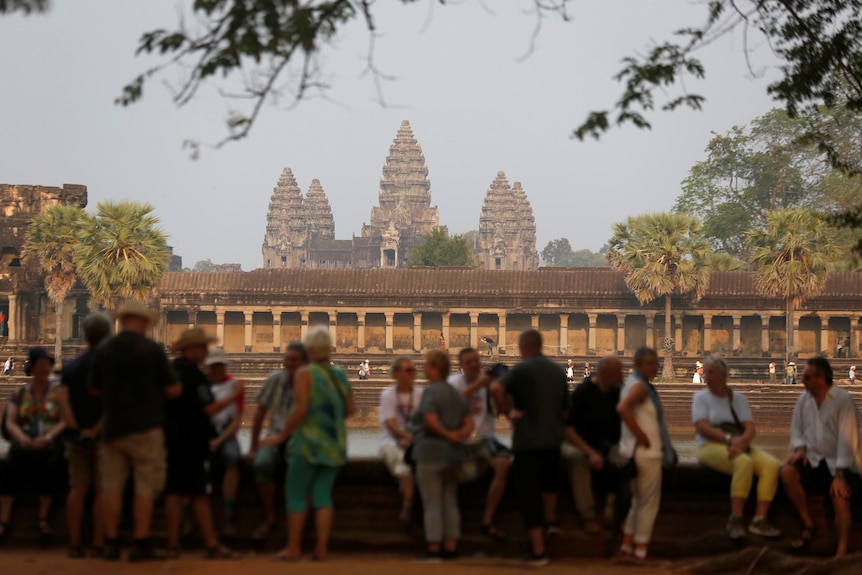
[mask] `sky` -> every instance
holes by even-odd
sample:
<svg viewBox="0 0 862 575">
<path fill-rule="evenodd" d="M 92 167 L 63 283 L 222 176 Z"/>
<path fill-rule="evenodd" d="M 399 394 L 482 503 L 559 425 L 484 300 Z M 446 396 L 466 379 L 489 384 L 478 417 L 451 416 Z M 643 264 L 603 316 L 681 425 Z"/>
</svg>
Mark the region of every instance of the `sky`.
<svg viewBox="0 0 862 575">
<path fill-rule="evenodd" d="M 670 38 L 674 30 L 705 21 L 705 2 L 678 0 L 579 0 L 570 4 L 571 20 L 546 19 L 530 52 L 535 22 L 528 0 L 451 0 L 444 5 L 428 0 L 407 4 L 393 0 L 375 3 L 378 31 L 375 66 L 392 79 L 382 83 L 383 106 L 365 67 L 369 34 L 360 22 L 347 26 L 320 58 L 328 92 L 288 110 L 285 99 L 265 107 L 249 138 L 217 149 L 205 146 L 196 160 L 183 145 L 187 139 L 216 144 L 226 133 L 224 121 L 237 102 L 222 98 L 216 85 L 207 85 L 185 108 L 175 108 L 168 88 L 181 78 L 177 70 L 168 71 L 146 86 L 143 101 L 125 109 L 112 103 L 126 83 L 158 60 L 134 55 L 138 37 L 150 29 L 173 28 L 190 2 L 90 0 L 83 2 L 56 2 L 46 16 L 0 16 L 0 183 L 60 186 L 65 182 L 88 185 L 90 209 L 99 201 L 128 199 L 152 203 L 172 246 L 188 268 L 200 260 L 242 264 L 244 270 L 259 268 L 269 200 L 283 167 L 291 167 L 303 192 L 315 177 L 320 179 L 332 207 L 338 239 L 359 235 L 377 201 L 383 164 L 402 120 L 409 120 L 427 161 L 433 203 L 451 234 L 477 229 L 485 194 L 500 169 L 511 182 L 521 182 L 534 211 L 539 252 L 551 239 L 567 237 L 574 249 L 599 249 L 611 235 L 611 225 L 631 215 L 670 209 L 691 166 L 702 159 L 712 131 L 721 133 L 763 114 L 773 106 L 765 90 L 775 60 L 764 46 L 753 43 L 752 73 L 744 57 L 742 36 L 734 33 L 698 53 L 708 67 L 705 81 L 687 81 L 686 89 L 706 96 L 705 110 L 653 114 L 650 132 L 628 127 L 613 130 L 598 141 L 579 142 L 569 136 L 591 110 L 610 107 L 622 91 L 612 78 L 624 56 L 644 51 L 651 42 Z"/>
</svg>

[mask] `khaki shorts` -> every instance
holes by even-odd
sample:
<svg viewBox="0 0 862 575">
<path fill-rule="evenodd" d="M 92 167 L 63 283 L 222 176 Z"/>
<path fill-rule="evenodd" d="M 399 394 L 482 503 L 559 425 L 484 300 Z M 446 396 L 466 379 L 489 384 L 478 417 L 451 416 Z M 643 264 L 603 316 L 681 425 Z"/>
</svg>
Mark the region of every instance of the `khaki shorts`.
<svg viewBox="0 0 862 575">
<path fill-rule="evenodd" d="M 88 448 L 76 443 L 69 443 L 66 447 L 66 457 L 68 462 L 69 478 L 70 487 L 76 487 L 89 488 L 95 480 L 96 487 L 101 486 L 101 479 L 98 473 L 97 459 L 99 448 L 98 444 L 93 444 Z"/>
<path fill-rule="evenodd" d="M 133 473 L 136 495 L 156 497 L 164 490 L 166 475 L 166 453 L 163 430 L 159 427 L 148 431 L 129 435 L 101 443 L 99 454 L 99 466 L 102 478 L 102 486 L 104 490 L 115 491 L 122 491 L 129 477 L 130 467 Z"/>
<path fill-rule="evenodd" d="M 405 463 L 404 458 L 405 451 L 398 446 L 388 445 L 381 448 L 380 454 L 386 467 L 393 476 L 398 477 L 406 476 L 412 474 L 412 469 Z"/>
</svg>

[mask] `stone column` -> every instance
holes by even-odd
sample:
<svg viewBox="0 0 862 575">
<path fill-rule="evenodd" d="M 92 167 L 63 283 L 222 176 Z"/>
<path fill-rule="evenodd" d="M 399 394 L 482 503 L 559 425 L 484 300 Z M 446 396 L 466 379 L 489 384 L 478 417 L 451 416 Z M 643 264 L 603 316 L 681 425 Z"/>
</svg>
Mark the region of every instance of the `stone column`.
<svg viewBox="0 0 862 575">
<path fill-rule="evenodd" d="M 531 314 L 531 329 L 538 331 L 539 327 L 539 315 L 534 313 L 535 314 Z"/>
<path fill-rule="evenodd" d="M 617 344 L 616 348 L 619 355 L 625 355 L 625 328 L 626 314 L 617 314 L 617 319 L 618 323 L 617 328 Z"/>
<path fill-rule="evenodd" d="M 189 307 L 187 312 L 188 318 L 188 329 L 190 330 L 196 327 L 197 321 L 197 308 L 193 307 Z"/>
<path fill-rule="evenodd" d="M 385 312 L 385 349 L 387 353 L 391 353 L 394 347 L 393 325 L 394 323 L 394 312 Z"/>
<path fill-rule="evenodd" d="M 568 326 L 569 314 L 560 314 L 560 326 L 559 347 L 559 351 L 560 355 L 567 355 L 568 339 Z"/>
<path fill-rule="evenodd" d="M 422 312 L 413 312 L 413 348 L 414 352 L 420 352 L 422 348 L 421 337 L 421 332 Z"/>
<path fill-rule="evenodd" d="M 769 328 L 770 320 L 771 316 L 761 314 L 761 320 L 762 324 L 761 329 L 762 336 L 761 347 L 762 354 L 765 356 L 770 356 L 769 337 Z"/>
<path fill-rule="evenodd" d="M 450 344 L 450 334 L 449 330 L 450 324 L 450 312 L 442 313 L 442 332 L 445 342 L 445 346 L 448 351 Z"/>
<path fill-rule="evenodd" d="M 794 322 L 792 328 L 792 337 L 791 348 L 788 350 L 792 361 L 795 361 L 795 357 L 798 352 L 799 348 L 799 326 L 801 319 L 799 311 L 798 309 L 794 315 Z"/>
<path fill-rule="evenodd" d="M 273 352 L 277 353 L 281 351 L 281 311 L 273 310 Z"/>
<path fill-rule="evenodd" d="M 305 311 L 301 311 L 300 332 L 300 340 L 304 341 L 308 331 L 309 317 L 309 312 Z"/>
<path fill-rule="evenodd" d="M 672 315 L 674 324 L 672 327 L 674 340 L 674 348 L 676 353 L 681 353 L 683 348 L 683 324 L 684 314 L 680 314 Z"/>
<path fill-rule="evenodd" d="M 17 298 L 17 294 L 10 294 L 8 297 L 8 306 L 7 329 L 8 336 L 7 341 L 10 342 L 17 342 L 18 338 L 18 325 L 17 321 L 18 315 Z"/>
<path fill-rule="evenodd" d="M 498 313 L 498 323 L 499 327 L 498 336 L 498 349 L 501 355 L 505 353 L 506 343 L 506 324 L 507 316 L 504 310 L 502 314 Z"/>
<path fill-rule="evenodd" d="M 470 312 L 469 317 L 470 317 L 469 336 L 469 346 L 475 349 L 478 349 L 478 318 L 479 314 L 476 312 Z"/>
<path fill-rule="evenodd" d="M 859 322 L 860 316 L 850 316 L 851 326 L 850 325 L 851 348 L 848 355 L 849 358 L 856 358 L 858 354 L 859 343 L 860 327 Z"/>
<path fill-rule="evenodd" d="M 703 353 L 706 355 L 711 353 L 711 342 L 712 320 L 712 315 L 703 314 L 703 319 L 704 328 L 703 341 Z"/>
<path fill-rule="evenodd" d="M 741 315 L 732 315 L 733 324 L 732 347 L 732 355 L 738 356 L 740 354 L 741 338 Z"/>
<path fill-rule="evenodd" d="M 328 314 L 329 331 L 330 337 L 332 344 L 332 350 L 333 352 L 337 351 L 337 311 L 329 311 Z"/>
<path fill-rule="evenodd" d="M 587 354 L 593 353 L 596 348 L 597 342 L 596 336 L 597 326 L 597 320 L 598 314 L 594 313 L 588 313 L 588 337 Z"/>
<path fill-rule="evenodd" d="M 243 311 L 244 321 L 244 338 L 245 352 L 251 352 L 253 348 L 253 337 L 252 326 L 253 312 Z"/>
<path fill-rule="evenodd" d="M 215 312 L 216 316 L 216 329 L 217 345 L 223 348 L 225 343 L 224 341 L 225 315 L 224 310 L 218 310 L 218 308 Z M 167 319 L 165 319 L 164 325 L 167 330 Z M 165 312 L 165 317 L 167 317 L 167 312 Z"/>
<path fill-rule="evenodd" d="M 366 312 L 360 310 L 357 314 L 357 353 L 364 353 L 365 349 L 365 324 Z"/>
<path fill-rule="evenodd" d="M 821 353 L 823 357 L 830 357 L 834 357 L 834 348 L 830 349 L 828 342 L 828 327 L 829 317 L 821 314 L 820 317 L 820 343 Z"/>
<path fill-rule="evenodd" d="M 656 313 L 654 312 L 650 312 L 645 314 L 646 324 L 646 346 L 650 348 L 655 349 L 655 339 L 654 324 Z"/>
</svg>

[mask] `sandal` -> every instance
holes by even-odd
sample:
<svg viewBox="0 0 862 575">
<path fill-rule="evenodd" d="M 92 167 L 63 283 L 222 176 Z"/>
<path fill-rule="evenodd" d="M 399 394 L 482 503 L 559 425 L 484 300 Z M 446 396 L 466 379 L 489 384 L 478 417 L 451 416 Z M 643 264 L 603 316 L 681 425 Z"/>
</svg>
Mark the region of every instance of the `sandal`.
<svg viewBox="0 0 862 575">
<path fill-rule="evenodd" d="M 204 555 L 204 560 L 236 560 L 241 558 L 240 554 L 223 545 L 218 545 L 211 548 L 207 548 Z"/>
<path fill-rule="evenodd" d="M 256 541 L 261 541 L 267 539 L 274 527 L 274 524 L 265 522 L 256 528 L 252 535 L 252 539 Z"/>
<path fill-rule="evenodd" d="M 85 552 L 82 546 L 69 546 L 67 550 L 67 554 L 68 558 L 73 559 L 81 559 L 86 557 Z"/>
<path fill-rule="evenodd" d="M 804 526 L 799 536 L 791 542 L 791 549 L 800 552 L 805 550 L 810 546 L 816 535 L 817 531 L 816 527 L 812 526 Z"/>
<path fill-rule="evenodd" d="M 302 560 L 302 557 L 290 557 L 287 555 L 287 551 L 286 549 L 279 552 L 273 556 L 273 561 L 290 562 L 298 562 Z"/>
<path fill-rule="evenodd" d="M 494 524 L 483 524 L 481 528 L 482 534 L 487 537 L 494 541 L 499 542 L 503 542 L 507 540 L 507 535 L 504 531 L 497 529 Z"/>
</svg>

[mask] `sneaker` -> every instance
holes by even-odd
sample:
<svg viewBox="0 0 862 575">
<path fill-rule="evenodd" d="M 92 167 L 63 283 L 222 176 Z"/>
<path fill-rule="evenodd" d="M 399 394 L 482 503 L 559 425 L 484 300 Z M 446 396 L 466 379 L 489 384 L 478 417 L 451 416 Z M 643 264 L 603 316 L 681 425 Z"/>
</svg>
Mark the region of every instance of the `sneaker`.
<svg viewBox="0 0 862 575">
<path fill-rule="evenodd" d="M 738 540 L 744 538 L 746 533 L 741 517 L 738 517 L 731 515 L 726 525 L 727 533 L 731 540 Z"/>
<path fill-rule="evenodd" d="M 442 561 L 442 554 L 438 552 L 425 551 L 420 555 L 414 558 L 412 562 L 419 563 L 430 563 L 428 564 L 441 563 Z"/>
<path fill-rule="evenodd" d="M 558 522 L 545 522 L 545 534 L 548 536 L 559 536 L 562 532 Z"/>
<path fill-rule="evenodd" d="M 770 538 L 776 538 L 781 536 L 782 531 L 768 522 L 768 520 L 764 518 L 754 519 L 748 528 L 748 531 L 753 534 Z"/>
<path fill-rule="evenodd" d="M 547 553 L 537 554 L 531 552 L 522 559 L 523 564 L 533 567 L 540 567 L 548 565 L 550 562 Z"/>
</svg>

